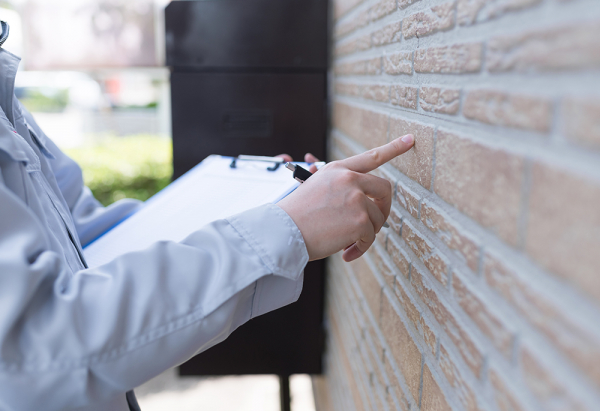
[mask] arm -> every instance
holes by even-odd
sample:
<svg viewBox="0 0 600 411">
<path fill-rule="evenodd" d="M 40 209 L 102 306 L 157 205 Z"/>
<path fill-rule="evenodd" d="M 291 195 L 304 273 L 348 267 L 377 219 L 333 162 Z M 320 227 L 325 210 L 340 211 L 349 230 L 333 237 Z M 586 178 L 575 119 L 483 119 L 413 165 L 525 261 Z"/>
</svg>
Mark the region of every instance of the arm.
<svg viewBox="0 0 600 411">
<path fill-rule="evenodd" d="M 0 409 L 32 409 L 56 410 L 110 400 L 156 375 L 223 340 L 237 327 L 253 317 L 294 301 L 301 291 L 303 268 L 308 259 L 302 237 L 291 219 L 278 206 L 269 205 L 211 224 L 196 232 L 180 243 L 159 242 L 147 250 L 125 255 L 104 266 L 71 274 L 60 256 L 52 250 L 51 242 L 37 217 L 9 190 L 0 183 L 0 300 L 2 304 L 0 319 Z"/>
</svg>

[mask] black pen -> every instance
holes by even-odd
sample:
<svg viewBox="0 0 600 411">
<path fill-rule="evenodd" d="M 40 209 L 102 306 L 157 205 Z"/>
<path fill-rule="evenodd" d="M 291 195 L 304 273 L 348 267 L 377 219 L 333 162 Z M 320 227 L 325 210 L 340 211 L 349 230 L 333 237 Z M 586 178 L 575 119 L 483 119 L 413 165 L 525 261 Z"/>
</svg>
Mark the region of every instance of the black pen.
<svg viewBox="0 0 600 411">
<path fill-rule="evenodd" d="M 302 183 L 312 176 L 313 174 L 309 171 L 298 165 L 295 165 L 289 162 L 287 162 L 284 166 L 293 172 L 293 178 L 299 182 Z M 390 227 L 388 223 L 384 221 L 383 227 L 388 228 Z"/>
<path fill-rule="evenodd" d="M 295 165 L 289 162 L 287 162 L 284 166 L 293 172 L 293 178 L 299 182 L 302 183 L 307 180 L 307 179 L 313 175 L 311 172 L 298 165 Z"/>
</svg>

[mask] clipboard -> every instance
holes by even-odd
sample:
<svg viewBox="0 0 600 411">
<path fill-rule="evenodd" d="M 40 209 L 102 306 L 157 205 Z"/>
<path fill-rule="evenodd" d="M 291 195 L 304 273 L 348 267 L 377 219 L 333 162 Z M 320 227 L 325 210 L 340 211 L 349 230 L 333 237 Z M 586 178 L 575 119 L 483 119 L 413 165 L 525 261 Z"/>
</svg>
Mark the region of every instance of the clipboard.
<svg viewBox="0 0 600 411">
<path fill-rule="evenodd" d="M 145 202 L 143 206 L 136 212 L 85 247 L 83 251 L 89 267 L 102 265 L 125 253 L 142 250 L 156 242 L 165 240 L 178 242 L 210 222 L 236 214 L 267 203 L 276 203 L 297 188 L 299 184 L 285 167 L 275 167 L 264 160 L 260 160 L 240 157 L 236 158 L 212 155 Z"/>
</svg>

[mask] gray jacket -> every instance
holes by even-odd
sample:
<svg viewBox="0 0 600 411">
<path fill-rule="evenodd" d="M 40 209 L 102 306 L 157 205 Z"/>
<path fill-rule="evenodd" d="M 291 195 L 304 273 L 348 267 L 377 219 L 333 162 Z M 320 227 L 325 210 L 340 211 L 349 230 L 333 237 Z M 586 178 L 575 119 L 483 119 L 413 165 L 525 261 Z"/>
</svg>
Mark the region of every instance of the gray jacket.
<svg viewBox="0 0 600 411">
<path fill-rule="evenodd" d="M 237 327 L 252 318 L 295 301 L 302 290 L 303 272 L 308 256 L 301 234 L 289 216 L 276 205 L 268 205 L 207 225 L 180 243 L 160 242 L 144 251 L 126 254 L 103 266 L 87 268 L 80 242 L 87 242 L 137 207 L 137 201 L 125 200 L 104 209 L 84 185 L 79 167 L 52 143 L 14 96 L 14 80 L 20 59 L 0 48 L 0 410 L 127 410 L 125 392 L 223 340 Z"/>
</svg>

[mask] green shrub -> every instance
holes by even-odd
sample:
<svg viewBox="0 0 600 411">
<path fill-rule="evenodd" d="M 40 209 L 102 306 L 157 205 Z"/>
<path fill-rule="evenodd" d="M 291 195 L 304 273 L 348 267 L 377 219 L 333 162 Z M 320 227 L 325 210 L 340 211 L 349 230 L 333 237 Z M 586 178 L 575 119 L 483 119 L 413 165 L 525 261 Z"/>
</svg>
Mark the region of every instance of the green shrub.
<svg viewBox="0 0 600 411">
<path fill-rule="evenodd" d="M 95 197 L 104 205 L 108 205 L 122 198 L 134 198 L 144 201 L 165 187 L 170 183 L 172 175 L 172 145 L 170 139 L 153 136 L 140 135 L 136 136 L 116 138 L 116 137 L 107 138 L 96 144 L 65 150 L 67 154 L 80 164 L 83 170 L 85 184 L 91 189 Z"/>
</svg>

